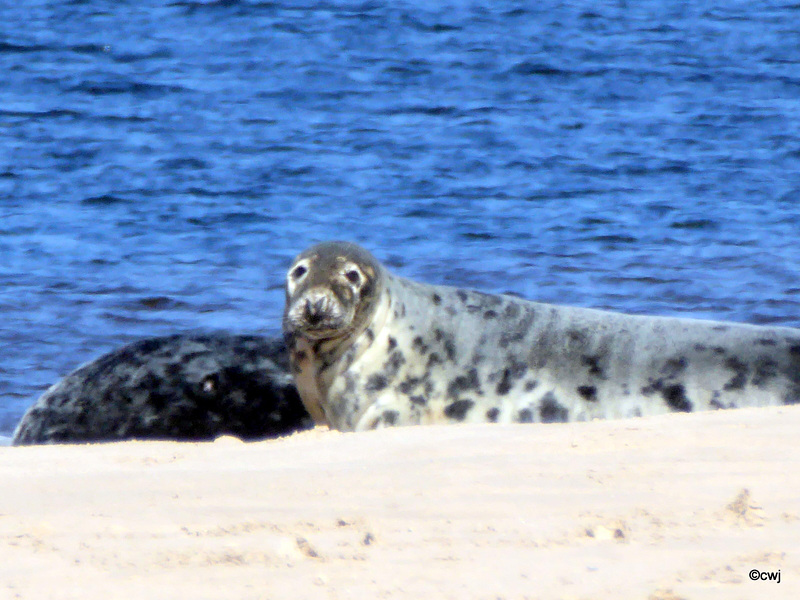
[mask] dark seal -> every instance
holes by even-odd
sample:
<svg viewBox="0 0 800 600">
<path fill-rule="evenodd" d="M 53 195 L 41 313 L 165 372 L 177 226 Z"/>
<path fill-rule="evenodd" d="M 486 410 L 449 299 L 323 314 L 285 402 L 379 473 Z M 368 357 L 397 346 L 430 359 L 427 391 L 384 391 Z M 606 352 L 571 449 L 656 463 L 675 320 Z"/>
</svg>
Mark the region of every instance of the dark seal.
<svg viewBox="0 0 800 600">
<path fill-rule="evenodd" d="M 203 335 L 182 334 L 142 340 L 122 347 L 84 365 L 47 390 L 25 413 L 13 436 L 13 445 L 52 443 L 114 441 L 130 439 L 208 440 L 227 434 L 250 440 L 279 436 L 311 426 L 312 422 L 303 407 L 289 372 L 287 352 L 283 340 L 256 336 L 219 334 Z"/>
</svg>

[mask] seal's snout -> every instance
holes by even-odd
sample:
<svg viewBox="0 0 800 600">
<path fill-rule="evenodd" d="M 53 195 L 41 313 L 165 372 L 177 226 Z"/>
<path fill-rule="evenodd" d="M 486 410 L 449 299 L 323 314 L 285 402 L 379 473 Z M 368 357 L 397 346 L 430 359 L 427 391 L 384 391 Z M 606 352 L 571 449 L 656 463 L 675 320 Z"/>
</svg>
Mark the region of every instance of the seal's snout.
<svg viewBox="0 0 800 600">
<path fill-rule="evenodd" d="M 287 307 L 284 322 L 285 330 L 317 339 L 340 334 L 341 330 L 346 329 L 350 316 L 341 302 L 327 289 L 313 288 L 308 290 Z"/>
<path fill-rule="evenodd" d="M 312 299 L 306 298 L 304 305 L 304 320 L 311 326 L 315 326 L 320 324 L 325 318 L 326 307 L 325 298 L 319 298 L 314 301 Z"/>
</svg>

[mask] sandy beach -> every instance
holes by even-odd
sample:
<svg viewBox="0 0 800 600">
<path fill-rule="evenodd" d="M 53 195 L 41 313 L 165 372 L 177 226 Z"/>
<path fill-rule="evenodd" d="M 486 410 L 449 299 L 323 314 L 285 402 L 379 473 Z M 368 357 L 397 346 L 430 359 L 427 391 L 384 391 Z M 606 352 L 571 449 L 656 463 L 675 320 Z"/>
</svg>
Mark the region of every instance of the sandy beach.
<svg viewBox="0 0 800 600">
<path fill-rule="evenodd" d="M 735 599 L 800 597 L 800 406 L 672 415 L 645 419 L 567 424 L 410 427 L 347 435 L 321 428 L 282 439 L 246 444 L 229 437 L 210 443 L 132 442 L 111 444 L 0 448 L 0 598 L 31 600 L 353 598 L 544 599 L 555 598 Z"/>
</svg>

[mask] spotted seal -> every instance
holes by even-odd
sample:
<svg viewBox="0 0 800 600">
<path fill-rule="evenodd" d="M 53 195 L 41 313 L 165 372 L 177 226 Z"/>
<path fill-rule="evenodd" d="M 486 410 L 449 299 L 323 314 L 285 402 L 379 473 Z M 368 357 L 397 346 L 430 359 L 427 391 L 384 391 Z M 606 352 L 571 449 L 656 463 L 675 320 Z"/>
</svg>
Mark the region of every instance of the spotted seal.
<svg viewBox="0 0 800 600">
<path fill-rule="evenodd" d="M 273 437 L 311 426 L 312 422 L 303 407 L 289 372 L 288 356 L 282 339 L 217 333 L 208 335 L 183 334 L 143 339 L 115 350 L 79 368 L 48 389 L 28 410 L 16 428 L 12 443 L 16 445 L 47 443 L 110 441 L 128 439 L 208 440 L 225 433 L 249 439 Z"/>
<path fill-rule="evenodd" d="M 302 401 L 314 419 L 341 430 L 365 430 L 385 426 L 455 422 L 565 422 L 752 406 L 800 403 L 800 330 L 678 318 L 631 315 L 599 310 L 537 303 L 509 296 L 420 283 L 390 274 L 367 250 L 348 242 L 325 242 L 300 253 L 288 269 L 283 330 L 289 347 L 291 365 Z"/>
</svg>

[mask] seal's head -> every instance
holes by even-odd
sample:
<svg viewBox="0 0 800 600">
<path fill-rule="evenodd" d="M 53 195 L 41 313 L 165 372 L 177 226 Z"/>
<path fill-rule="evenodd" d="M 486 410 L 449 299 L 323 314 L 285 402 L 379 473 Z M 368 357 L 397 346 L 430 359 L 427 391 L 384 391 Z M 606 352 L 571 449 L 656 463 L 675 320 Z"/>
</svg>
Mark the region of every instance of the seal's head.
<svg viewBox="0 0 800 600">
<path fill-rule="evenodd" d="M 366 250 L 350 242 L 333 241 L 318 244 L 301 253 L 293 262 L 288 271 L 286 283 L 286 303 L 283 321 L 283 329 L 286 336 L 298 336 L 314 340 L 326 340 L 346 337 L 360 330 L 372 318 L 380 293 L 383 275 L 380 263 Z"/>
</svg>

